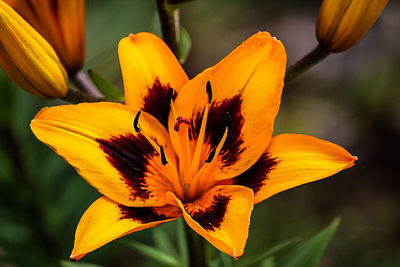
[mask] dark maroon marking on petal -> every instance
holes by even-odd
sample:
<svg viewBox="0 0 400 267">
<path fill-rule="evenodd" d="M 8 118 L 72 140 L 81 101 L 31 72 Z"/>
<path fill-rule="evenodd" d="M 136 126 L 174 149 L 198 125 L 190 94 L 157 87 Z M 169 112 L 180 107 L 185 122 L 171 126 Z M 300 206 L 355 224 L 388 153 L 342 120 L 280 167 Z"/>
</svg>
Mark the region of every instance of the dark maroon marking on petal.
<svg viewBox="0 0 400 267">
<path fill-rule="evenodd" d="M 171 88 L 169 84 L 161 84 L 158 76 L 154 81 L 153 85 L 148 88 L 148 94 L 143 98 L 144 104 L 142 110 L 152 115 L 158 119 L 165 127 L 168 131 L 168 120 L 170 109 L 170 102 L 168 102 L 168 98 L 171 98 L 168 94 Z M 172 100 L 176 99 L 177 93 L 174 89 L 173 94 L 172 92 Z"/>
<path fill-rule="evenodd" d="M 132 189 L 131 195 L 133 200 L 137 198 L 145 199 L 149 198 L 150 193 L 147 189 L 147 185 L 145 180 L 145 176 L 149 159 L 158 153 L 142 134 L 135 136 L 131 133 L 117 137 L 113 137 L 109 140 L 103 139 L 99 139 L 95 140 L 99 143 L 100 148 L 107 154 L 107 158 L 111 165 L 117 169 L 123 178 L 124 182 Z"/>
<path fill-rule="evenodd" d="M 32 13 L 35 18 L 39 20 L 40 17 L 31 0 L 27 0 L 26 3 L 29 7 L 29 9 Z M 19 13 L 22 13 L 21 10 L 16 11 Z M 23 16 L 26 21 L 28 19 Z M 38 29 L 35 30 L 39 31 Z"/>
<path fill-rule="evenodd" d="M 262 186 L 264 186 L 270 172 L 270 171 L 274 169 L 279 162 L 276 158 L 271 158 L 270 154 L 267 152 L 260 157 L 256 163 L 251 166 L 251 167 L 241 174 L 232 179 L 234 183 L 232 184 L 245 186 L 251 189 L 256 193 L 260 190 Z"/>
<path fill-rule="evenodd" d="M 150 207 L 129 207 L 122 205 L 117 205 L 120 209 L 121 213 L 121 219 L 130 219 L 137 222 L 144 224 L 147 223 L 175 218 L 175 216 L 167 215 L 162 213 L 158 213 L 154 208 Z"/>
<path fill-rule="evenodd" d="M 58 13 L 59 7 L 59 2 L 57 1 L 50 1 L 50 7 L 52 10 L 53 14 L 54 14 L 58 15 L 59 11 Z"/>
<path fill-rule="evenodd" d="M 216 147 L 214 147 L 209 154 L 208 158 L 205 160 L 205 163 L 211 163 L 215 155 L 216 151 Z"/>
<path fill-rule="evenodd" d="M 213 197 L 212 204 L 204 210 L 200 210 L 196 212 L 189 213 L 191 217 L 203 227 L 207 231 L 215 231 L 215 228 L 219 228 L 223 220 L 227 210 L 227 206 L 230 200 L 230 196 L 225 196 L 218 194 Z"/>
<path fill-rule="evenodd" d="M 216 147 L 222 139 L 227 126 L 227 112 L 231 120 L 231 123 L 226 140 L 222 148 L 220 153 L 223 165 L 223 167 L 234 164 L 239 159 L 240 155 L 245 149 L 242 147 L 243 141 L 241 134 L 244 121 L 243 115 L 241 113 L 242 97 L 238 95 L 231 98 L 223 100 L 222 102 L 213 102 L 210 107 L 207 122 L 205 134 L 205 139 L 212 147 Z M 204 111 L 197 114 L 191 123 L 192 126 L 189 137 L 192 139 L 197 137 L 200 131 L 201 123 Z"/>
</svg>

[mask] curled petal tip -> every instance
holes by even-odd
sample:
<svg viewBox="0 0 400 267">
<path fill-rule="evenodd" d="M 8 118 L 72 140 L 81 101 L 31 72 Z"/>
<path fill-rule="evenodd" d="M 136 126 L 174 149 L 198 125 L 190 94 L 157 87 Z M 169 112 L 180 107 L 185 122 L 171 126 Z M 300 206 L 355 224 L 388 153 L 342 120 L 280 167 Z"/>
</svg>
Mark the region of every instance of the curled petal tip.
<svg viewBox="0 0 400 267">
<path fill-rule="evenodd" d="M 70 261 L 73 262 L 79 261 L 84 255 L 85 257 L 85 254 L 76 255 L 72 253 L 70 256 Z"/>
<path fill-rule="evenodd" d="M 131 41 L 134 41 L 135 38 L 135 34 L 131 33 L 128 35 L 128 36 Z"/>
<path fill-rule="evenodd" d="M 358 163 L 358 157 L 356 156 L 352 156 L 351 154 L 351 158 L 348 165 L 343 169 L 348 169 L 352 167 Z"/>
<path fill-rule="evenodd" d="M 236 252 L 237 251 L 233 250 L 232 254 L 235 260 L 238 260 L 238 255 L 237 257 Z"/>
<path fill-rule="evenodd" d="M 358 158 L 357 156 L 353 156 L 353 163 L 356 164 L 357 164 L 359 159 Z"/>
</svg>

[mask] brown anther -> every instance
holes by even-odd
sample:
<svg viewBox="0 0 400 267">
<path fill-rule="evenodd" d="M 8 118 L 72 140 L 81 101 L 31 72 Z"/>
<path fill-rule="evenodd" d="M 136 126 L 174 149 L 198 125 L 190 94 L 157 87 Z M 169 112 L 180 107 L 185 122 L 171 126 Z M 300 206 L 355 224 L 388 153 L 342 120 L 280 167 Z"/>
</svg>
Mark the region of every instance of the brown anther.
<svg viewBox="0 0 400 267">
<path fill-rule="evenodd" d="M 174 126 L 174 130 L 177 131 L 179 131 L 180 125 L 181 123 L 185 123 L 186 125 L 190 125 L 190 120 L 182 117 L 180 116 L 176 118 L 176 122 Z"/>
</svg>

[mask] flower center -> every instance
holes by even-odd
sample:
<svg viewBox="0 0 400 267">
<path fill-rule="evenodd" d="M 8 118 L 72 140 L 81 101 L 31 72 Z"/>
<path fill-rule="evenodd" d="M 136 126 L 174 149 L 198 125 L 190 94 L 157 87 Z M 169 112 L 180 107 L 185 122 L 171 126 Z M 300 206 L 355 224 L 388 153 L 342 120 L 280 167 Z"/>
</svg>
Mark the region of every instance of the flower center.
<svg viewBox="0 0 400 267">
<path fill-rule="evenodd" d="M 194 200 L 200 196 L 215 183 L 214 174 L 217 163 L 217 158 L 225 142 L 231 123 L 231 118 L 227 112 L 225 130 L 223 136 L 217 145 L 213 147 L 207 142 L 205 142 L 206 134 L 206 128 L 212 97 L 212 90 L 210 82 L 207 82 L 206 89 L 208 97 L 208 102 L 204 108 L 200 129 L 196 139 L 189 140 L 189 130 L 193 125 L 190 120 L 178 115 L 171 96 L 173 92 L 171 88 L 166 99 L 170 102 L 172 115 L 175 119 L 173 130 L 169 132 L 171 140 L 178 161 L 174 164 L 168 164 L 169 160 L 164 150 L 164 147 L 160 145 L 144 131 L 141 128 L 139 124 L 140 110 L 136 116 L 133 123 L 135 131 L 143 135 L 159 153 L 161 161 L 158 171 L 162 177 L 166 178 L 171 182 L 176 194 L 181 200 L 185 202 Z"/>
<path fill-rule="evenodd" d="M 178 166 L 179 180 L 183 194 L 182 199 L 187 201 L 191 201 L 201 195 L 201 193 L 209 187 L 212 180 L 213 171 L 216 167 L 216 159 L 222 148 L 227 136 L 229 126 L 228 122 L 224 134 L 217 146 L 211 147 L 207 142 L 205 144 L 206 128 L 210 106 L 212 99 L 212 92 L 211 83 L 207 81 L 206 90 L 208 97 L 208 102 L 204 108 L 200 129 L 196 140 L 190 140 L 189 135 L 189 127 L 193 126 L 190 120 L 177 115 L 176 112 L 173 101 L 171 101 L 171 110 L 176 120 L 174 127 L 174 132 L 170 133 L 171 137 L 179 141 L 175 143 L 175 151 L 178 156 Z"/>
</svg>

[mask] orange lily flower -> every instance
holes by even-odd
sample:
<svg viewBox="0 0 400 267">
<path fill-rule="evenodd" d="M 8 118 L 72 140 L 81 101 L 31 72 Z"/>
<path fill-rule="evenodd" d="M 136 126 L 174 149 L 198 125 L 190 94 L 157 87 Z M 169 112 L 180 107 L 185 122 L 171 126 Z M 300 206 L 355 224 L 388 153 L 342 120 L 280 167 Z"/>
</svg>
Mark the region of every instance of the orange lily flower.
<svg viewBox="0 0 400 267">
<path fill-rule="evenodd" d="M 63 157 L 93 186 L 103 195 L 90 206 L 81 219 L 77 228 L 71 259 L 78 260 L 88 253 L 119 237 L 183 217 L 189 226 L 220 250 L 236 258 L 243 254 L 247 238 L 251 212 L 254 205 L 279 192 L 293 187 L 329 176 L 354 165 L 356 158 L 337 145 L 309 136 L 293 134 L 284 134 L 272 137 L 273 125 L 279 108 L 286 63 L 286 54 L 282 43 L 263 31 L 252 36 L 216 65 L 203 71 L 193 79 L 189 80 L 175 57 L 162 40 L 150 33 L 141 33 L 124 38 L 119 42 L 119 54 L 125 90 L 126 105 L 111 103 L 87 103 L 46 108 L 41 111 L 30 124 L 35 136 Z"/>
<path fill-rule="evenodd" d="M 81 69 L 84 63 L 85 55 L 85 0 L 37 0 L 33 1 L 29 0 L 4 0 L 42 35 L 53 47 L 67 71 L 72 74 Z"/>
</svg>

